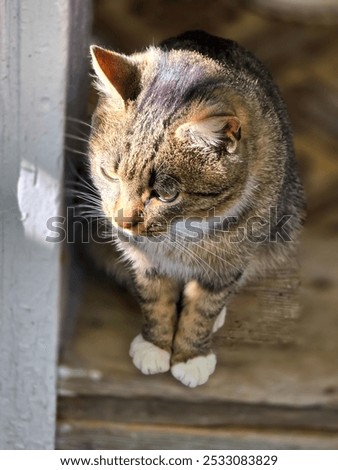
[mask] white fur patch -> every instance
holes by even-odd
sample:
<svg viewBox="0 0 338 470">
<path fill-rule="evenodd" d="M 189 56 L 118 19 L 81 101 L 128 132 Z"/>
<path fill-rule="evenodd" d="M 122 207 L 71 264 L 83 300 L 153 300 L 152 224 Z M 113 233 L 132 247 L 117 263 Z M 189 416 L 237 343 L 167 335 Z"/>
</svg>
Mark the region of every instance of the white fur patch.
<svg viewBox="0 0 338 470">
<path fill-rule="evenodd" d="M 220 329 L 224 324 L 227 311 L 226 307 L 224 307 L 219 314 L 215 321 L 212 331 L 214 333 Z"/>
<path fill-rule="evenodd" d="M 200 288 L 198 282 L 194 280 L 193 281 L 189 281 L 186 285 L 184 289 L 184 296 L 187 301 L 192 301 L 198 296 L 200 292 Z"/>
<path fill-rule="evenodd" d="M 221 123 L 215 118 L 210 119 L 197 122 L 192 122 L 186 123 L 182 125 L 177 129 L 176 134 L 179 138 L 185 135 L 189 135 L 195 145 L 199 147 L 203 147 L 206 145 L 212 145 L 216 146 L 222 141 L 221 136 L 221 130 L 225 123 Z"/>
<path fill-rule="evenodd" d="M 224 141 L 225 131 L 225 127 L 228 123 L 233 129 L 237 131 L 239 127 L 239 121 L 237 117 L 224 115 L 220 116 L 210 116 L 203 119 L 182 124 L 176 131 L 176 136 L 179 138 L 189 135 L 190 138 L 195 146 L 199 147 L 212 146 L 217 146 Z M 227 151 L 230 153 L 234 153 L 237 146 L 237 140 L 232 138 L 233 142 L 227 144 Z"/>
<path fill-rule="evenodd" d="M 146 342 L 140 333 L 139 335 L 135 337 L 131 344 L 129 353 L 133 360 L 134 365 L 144 374 L 148 375 L 153 374 L 159 373 L 166 372 L 170 369 L 170 354 L 166 351 L 147 341 Z"/>
<path fill-rule="evenodd" d="M 217 360 L 215 354 L 212 353 L 207 356 L 198 356 L 183 363 L 178 363 L 171 367 L 171 372 L 174 377 L 182 383 L 187 386 L 193 388 L 199 385 L 206 383 L 210 375 L 214 372 L 216 365 Z"/>
</svg>

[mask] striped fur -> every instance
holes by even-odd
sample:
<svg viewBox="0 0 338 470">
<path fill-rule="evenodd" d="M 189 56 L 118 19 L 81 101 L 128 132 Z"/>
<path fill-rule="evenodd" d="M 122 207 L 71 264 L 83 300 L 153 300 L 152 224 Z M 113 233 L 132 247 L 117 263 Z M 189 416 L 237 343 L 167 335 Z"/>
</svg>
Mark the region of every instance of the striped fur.
<svg viewBox="0 0 338 470">
<path fill-rule="evenodd" d="M 214 37 L 202 32 L 191 32 L 127 57 L 92 47 L 93 66 L 104 93 L 94 114 L 89 154 L 92 177 L 102 201 L 102 208 L 115 234 L 117 248 L 132 267 L 134 282 L 144 317 L 142 336 L 132 344 L 131 353 L 135 365 L 146 373 L 164 372 L 169 367 L 167 361 L 169 356 L 173 375 L 185 385 L 194 386 L 204 383 L 214 370 L 216 359 L 212 352 L 212 335 L 223 308 L 246 281 L 269 266 L 277 266 L 292 256 L 304 215 L 303 195 L 296 168 L 288 116 L 279 92 L 265 68 L 253 55 L 232 41 Z"/>
</svg>

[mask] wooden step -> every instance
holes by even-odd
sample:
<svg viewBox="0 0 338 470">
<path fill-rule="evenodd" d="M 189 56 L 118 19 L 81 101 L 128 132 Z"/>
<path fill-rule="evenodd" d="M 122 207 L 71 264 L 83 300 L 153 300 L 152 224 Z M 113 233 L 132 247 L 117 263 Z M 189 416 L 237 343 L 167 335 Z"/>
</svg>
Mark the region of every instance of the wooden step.
<svg viewBox="0 0 338 470">
<path fill-rule="evenodd" d="M 275 430 L 261 431 L 240 428 L 220 429 L 211 429 L 191 427 L 163 426 L 113 423 L 90 421 L 68 421 L 59 425 L 57 433 L 57 448 L 64 449 L 77 449 L 81 450 L 102 449 L 108 450 L 115 449 L 123 450 L 134 449 L 161 449 L 165 450 L 196 449 L 214 450 L 243 449 L 337 449 L 338 433 L 321 433 L 304 431 L 300 432 Z"/>
<path fill-rule="evenodd" d="M 236 442 L 236 448 L 255 448 L 265 442 L 264 448 L 333 448 L 338 447 L 338 389 L 335 318 L 327 303 L 331 299 L 309 289 L 307 278 L 301 293 L 302 313 L 298 308 L 298 278 L 293 269 L 293 276 L 282 271 L 277 278 L 269 277 L 257 284 L 249 286 L 232 304 L 224 326 L 217 336 L 215 343 L 218 359 L 216 371 L 206 385 L 193 389 L 185 388 L 168 373 L 155 376 L 143 376 L 132 364 L 128 352 L 130 342 L 140 329 L 141 318 L 136 301 L 111 283 L 95 277 L 86 279 L 80 306 L 81 313 L 75 338 L 59 369 L 59 390 L 57 447 L 62 448 L 122 448 L 149 448 L 151 439 L 157 435 L 152 445 L 158 448 L 229 448 Z M 331 257 L 338 242 L 332 240 L 331 245 L 326 243 L 327 257 Z M 315 242 L 312 238 L 304 242 L 305 251 L 313 248 Z M 318 302 L 320 302 L 325 316 L 318 316 Z M 315 256 L 310 263 L 316 263 Z"/>
</svg>

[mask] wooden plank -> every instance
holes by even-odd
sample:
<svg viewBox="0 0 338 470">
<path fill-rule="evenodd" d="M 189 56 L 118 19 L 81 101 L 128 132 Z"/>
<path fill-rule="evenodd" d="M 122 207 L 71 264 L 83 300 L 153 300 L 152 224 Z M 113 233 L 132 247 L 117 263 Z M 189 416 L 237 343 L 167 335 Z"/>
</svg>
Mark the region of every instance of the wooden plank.
<svg viewBox="0 0 338 470">
<path fill-rule="evenodd" d="M 286 267 L 269 271 L 263 279 L 259 279 L 245 288 L 237 295 L 229 306 L 229 312 L 227 320 L 227 328 L 222 330 L 222 334 L 218 335 L 217 345 L 235 342 L 250 344 L 254 343 L 275 344 L 283 344 L 295 342 L 294 322 L 300 315 L 299 292 L 299 269 L 296 262 Z"/>
<path fill-rule="evenodd" d="M 297 407 L 312 406 L 336 407 L 338 403 L 336 320 L 335 311 L 332 307 L 335 303 L 334 290 L 320 292 L 306 288 L 302 292 L 301 302 L 304 306 L 304 312 L 297 320 L 285 319 L 292 324 L 295 339 L 286 344 L 281 343 L 273 344 L 264 341 L 248 343 L 240 339 L 236 341 L 223 341 L 222 336 L 228 335 L 228 322 L 241 321 L 242 316 L 246 314 L 244 309 L 233 312 L 233 319 L 229 317 L 220 333 L 221 338 L 216 345 L 218 360 L 216 371 L 206 385 L 193 390 L 185 388 L 171 377 L 169 373 L 156 376 L 144 376 L 132 365 L 128 352 L 130 341 L 139 332 L 141 321 L 136 301 L 129 296 L 123 296 L 117 286 L 92 279 L 87 283 L 83 303 L 82 317 L 72 351 L 60 372 L 59 389 L 61 395 L 74 396 L 123 397 L 133 399 L 144 397 L 151 399 L 164 397 L 189 403 L 214 401 L 219 402 L 241 402 L 245 404 L 267 404 Z M 320 238 L 311 237 L 303 239 L 303 253 L 307 262 L 304 266 L 304 283 L 313 282 L 311 276 L 324 263 L 326 274 L 334 286 L 338 279 L 334 261 L 338 256 L 338 241 L 330 237 L 323 246 Z M 252 321 L 254 325 L 258 320 L 247 315 L 247 322 Z M 318 315 L 319 302 L 323 313 Z M 275 327 L 283 325 L 281 319 Z M 267 304 L 266 316 L 269 311 Z M 251 328 L 247 327 L 248 335 Z"/>
<path fill-rule="evenodd" d="M 214 450 L 243 449 L 334 449 L 338 449 L 338 433 L 325 433 L 288 431 L 284 432 L 278 430 L 260 431 L 240 428 L 218 429 L 208 429 L 172 426 L 129 425 L 117 423 L 108 423 L 81 421 L 67 421 L 60 423 L 57 433 L 57 449 L 94 449 L 98 450 L 103 449 L 161 449 L 165 450 L 196 449 Z"/>
<path fill-rule="evenodd" d="M 0 92 L 1 100 L 0 123 L 0 165 L 1 183 L 0 190 L 1 218 L 0 235 L 1 243 L 0 256 L 1 282 L 0 309 L 1 313 L 0 346 L 1 365 L 0 370 L 0 449 L 45 449 L 54 447 L 55 410 L 56 394 L 55 386 L 57 330 L 59 307 L 60 245 L 46 242 L 47 228 L 47 219 L 59 215 L 62 174 L 63 137 L 68 36 L 67 30 L 69 1 L 65 0 L 0 0 L 0 31 L 1 37 L 0 60 Z"/>
<path fill-rule="evenodd" d="M 187 403 L 186 401 L 173 400 L 166 396 L 162 398 L 150 398 L 146 397 L 132 398 L 105 396 L 84 396 L 70 397 L 64 396 L 59 398 L 58 407 L 58 418 L 61 423 L 69 420 L 74 421 L 94 421 L 142 424 L 164 424 L 168 425 L 222 427 L 235 426 L 262 429 L 276 428 L 281 429 L 301 429 L 323 431 L 338 431 L 338 407 L 305 406 L 301 407 L 281 406 L 274 406 L 262 404 L 249 404 L 238 402 L 223 402 L 207 401 Z"/>
</svg>

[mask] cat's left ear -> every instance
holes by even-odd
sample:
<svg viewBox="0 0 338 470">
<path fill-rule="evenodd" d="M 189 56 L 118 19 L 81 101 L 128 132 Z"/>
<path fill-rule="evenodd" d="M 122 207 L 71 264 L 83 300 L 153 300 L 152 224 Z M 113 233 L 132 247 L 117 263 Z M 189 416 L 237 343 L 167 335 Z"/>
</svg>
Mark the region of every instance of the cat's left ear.
<svg viewBox="0 0 338 470">
<path fill-rule="evenodd" d="M 228 153 L 234 153 L 237 147 L 238 142 L 241 137 L 241 129 L 240 120 L 235 116 L 222 115 L 220 116 L 213 116 L 194 121 L 194 120 L 181 125 L 176 131 L 176 136 L 179 138 L 190 138 L 194 144 L 201 147 L 210 146 L 216 146 L 225 145 L 226 149 Z"/>
<path fill-rule="evenodd" d="M 91 46 L 90 49 L 93 68 L 99 80 L 100 89 L 106 94 L 118 99 L 119 97 L 124 103 L 128 100 L 135 99 L 139 91 L 140 77 L 139 69 L 128 56 L 110 51 L 97 46 Z"/>
</svg>

